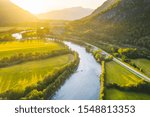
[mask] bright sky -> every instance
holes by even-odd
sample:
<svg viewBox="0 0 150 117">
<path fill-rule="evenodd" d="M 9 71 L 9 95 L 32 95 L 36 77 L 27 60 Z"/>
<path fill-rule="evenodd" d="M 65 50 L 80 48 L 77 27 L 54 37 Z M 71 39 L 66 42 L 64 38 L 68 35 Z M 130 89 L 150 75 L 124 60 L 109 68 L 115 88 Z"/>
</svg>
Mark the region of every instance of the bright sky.
<svg viewBox="0 0 150 117">
<path fill-rule="evenodd" d="M 31 13 L 36 14 L 45 12 L 53 10 L 57 10 L 65 8 L 75 7 L 80 6 L 86 8 L 90 8 L 95 9 L 101 5 L 104 1 L 107 1 L 105 0 L 10 0 L 13 2 L 24 9 L 31 12 Z"/>
</svg>

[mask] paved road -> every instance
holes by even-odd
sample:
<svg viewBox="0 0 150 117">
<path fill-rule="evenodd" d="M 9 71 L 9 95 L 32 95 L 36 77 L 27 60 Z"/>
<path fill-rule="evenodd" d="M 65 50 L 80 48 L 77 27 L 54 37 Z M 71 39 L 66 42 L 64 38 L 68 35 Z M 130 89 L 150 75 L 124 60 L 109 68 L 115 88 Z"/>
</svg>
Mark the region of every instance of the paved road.
<svg viewBox="0 0 150 117">
<path fill-rule="evenodd" d="M 126 68 L 131 72 L 136 75 L 143 79 L 144 80 L 148 82 L 150 82 L 150 78 L 143 74 L 137 71 L 131 67 L 127 65 L 121 61 L 115 58 L 113 58 L 113 61 L 117 62 L 117 63 Z"/>
<path fill-rule="evenodd" d="M 131 72 L 144 80 L 148 82 L 150 82 L 150 78 L 143 74 L 137 71 L 131 67 L 127 65 L 120 60 L 118 60 L 118 59 L 114 57 L 113 60 L 114 61 L 119 64 L 123 67 L 124 67 Z M 93 45 L 86 42 L 85 41 L 86 44 L 91 46 L 96 50 L 101 48 L 99 48 Z M 104 54 L 109 55 L 111 55 L 105 51 L 101 49 L 102 50 Z"/>
<path fill-rule="evenodd" d="M 120 60 L 119 60 L 114 57 L 113 60 L 114 61 L 119 64 L 123 67 L 124 67 L 131 72 L 144 80 L 148 82 L 150 82 L 150 78 L 143 74 L 137 71 L 131 67 L 127 65 Z M 100 48 L 98 48 L 98 47 L 84 41 L 81 41 L 88 45 L 92 46 L 94 50 L 98 50 L 98 49 L 102 50 L 103 54 L 105 54 L 109 56 L 110 54 Z"/>
</svg>

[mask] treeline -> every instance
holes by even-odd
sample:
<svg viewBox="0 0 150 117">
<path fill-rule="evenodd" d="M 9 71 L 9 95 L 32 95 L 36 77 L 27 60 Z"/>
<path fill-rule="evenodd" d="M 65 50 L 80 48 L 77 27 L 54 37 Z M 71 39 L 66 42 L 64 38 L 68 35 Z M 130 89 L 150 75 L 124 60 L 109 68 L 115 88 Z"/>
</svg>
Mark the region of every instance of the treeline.
<svg viewBox="0 0 150 117">
<path fill-rule="evenodd" d="M 149 56 L 147 55 L 148 56 L 143 56 L 147 54 L 143 54 L 143 55 L 141 54 L 145 52 L 141 52 L 140 56 L 136 48 L 121 48 L 117 49 L 113 48 L 111 50 L 113 55 L 116 57 L 121 58 L 122 61 L 127 63 L 138 70 L 142 72 L 143 72 L 143 69 L 135 64 L 135 63 L 131 61 L 131 59 L 140 58 L 147 58 L 148 60 Z"/>
<path fill-rule="evenodd" d="M 150 34 L 149 28 L 150 29 L 149 21 L 145 22 L 144 23 L 148 23 L 148 25 L 143 25 L 143 20 L 141 20 L 142 22 L 141 24 L 138 20 L 138 23 L 133 23 L 129 24 L 124 22 L 125 23 L 117 23 L 103 22 L 102 20 L 100 24 L 99 21 L 94 21 L 89 24 L 83 23 L 80 21 L 81 24 L 77 27 L 75 26 L 77 25 L 70 25 L 70 29 L 68 25 L 68 32 L 70 32 L 65 35 L 67 37 L 74 37 L 74 35 L 76 35 L 76 39 L 82 40 L 90 43 L 97 46 L 110 53 L 112 53 L 111 49 L 114 48 L 114 49 L 125 48 L 136 48 L 136 51 L 133 52 L 133 54 L 128 54 L 127 57 L 132 58 L 149 58 L 150 60 Z M 139 24 L 139 26 L 136 25 Z M 97 28 L 100 27 L 102 28 Z"/>
<path fill-rule="evenodd" d="M 35 60 L 44 59 L 56 56 L 65 54 L 70 53 L 71 53 L 71 50 L 65 49 L 61 50 L 56 50 L 49 52 L 44 52 L 42 53 L 38 52 L 23 54 L 25 53 L 19 53 L 10 57 L 4 57 L 0 59 L 0 68 L 9 66 L 22 63 L 27 61 L 31 61 Z"/>
<path fill-rule="evenodd" d="M 109 84 L 108 83 L 106 87 L 109 88 L 115 88 L 119 90 L 131 92 L 135 92 L 139 93 L 137 92 L 142 93 L 150 94 L 150 89 L 149 91 L 150 87 L 150 83 L 148 82 L 143 82 L 145 83 L 141 83 L 134 85 L 127 85 L 123 86 L 115 83 Z"/>
<path fill-rule="evenodd" d="M 105 77 L 106 79 L 105 73 L 106 75 L 105 64 L 107 62 L 112 61 L 113 57 L 114 56 L 108 55 L 106 55 L 106 54 L 101 51 L 103 50 L 94 50 L 92 53 L 95 58 L 97 61 L 98 62 L 101 64 L 101 68 L 102 72 L 101 70 L 100 81 L 100 100 L 104 100 L 105 98 Z"/>
<path fill-rule="evenodd" d="M 29 30 L 27 31 L 22 34 L 23 38 L 31 38 L 36 37 L 41 38 L 41 39 L 46 37 L 46 34 L 47 36 L 50 32 L 50 31 L 49 27 L 37 27 L 37 28 L 33 30 Z"/>
<path fill-rule="evenodd" d="M 18 32 L 21 32 L 25 30 L 23 29 L 22 29 L 15 27 L 17 28 L 8 28 L 8 31 L 6 28 L 6 31 L 4 27 L 4 30 L 0 31 L 0 42 L 13 41 L 14 41 L 17 39 L 11 35 Z"/>
<path fill-rule="evenodd" d="M 145 58 L 149 59 L 150 56 L 149 55 L 150 53 L 149 52 L 145 50 L 146 51 L 140 51 L 136 48 L 111 48 L 111 53 L 115 56 L 121 58 L 123 58 L 121 59 L 125 61 L 127 59 L 132 59 L 141 58 Z"/>
<path fill-rule="evenodd" d="M 97 51 L 93 51 L 93 55 L 98 62 L 101 63 L 103 61 L 109 62 L 110 61 L 114 58 L 112 57 L 114 56 L 108 55 L 102 52 L 102 50 L 95 50 Z"/>
<path fill-rule="evenodd" d="M 14 41 L 15 39 L 16 38 L 12 37 L 12 34 L 7 33 L 6 35 L 5 33 L 3 34 L 4 33 L 0 34 L 0 42 L 10 41 Z"/>
<path fill-rule="evenodd" d="M 136 48 L 121 48 L 109 46 L 110 47 L 105 47 L 106 51 L 107 51 L 115 57 L 119 58 L 124 62 L 128 63 L 130 65 L 140 71 L 143 72 L 143 69 L 135 64 L 131 59 L 139 58 L 143 58 L 150 59 L 150 53 L 149 53 L 146 51 L 141 51 L 139 54 L 139 50 Z M 96 59 L 96 60 L 101 61 L 106 59 L 105 58 L 107 57 L 103 55 L 102 57 L 101 52 L 102 51 L 97 51 L 99 52 L 95 52 L 100 54 L 95 54 L 94 52 L 94 55 Z M 106 60 L 107 61 L 111 60 L 112 58 L 112 56 L 109 56 Z"/>
<path fill-rule="evenodd" d="M 60 68 L 56 69 L 55 70 L 53 73 L 48 73 L 48 74 L 44 76 L 44 80 L 37 83 L 37 84 L 30 86 L 26 87 L 24 91 L 12 90 L 6 91 L 5 93 L 1 94 L 0 93 L 0 98 L 3 99 L 7 99 L 16 100 L 20 99 L 25 100 L 35 100 L 50 99 L 58 89 L 70 75 L 71 74 L 74 72 L 77 67 L 79 63 L 79 57 L 77 53 L 76 52 L 72 52 L 72 53 L 74 56 L 74 60 L 71 62 L 67 64 Z"/>
<path fill-rule="evenodd" d="M 101 64 L 102 68 L 102 72 L 100 76 L 100 100 L 104 100 L 105 96 L 105 61 L 102 61 Z"/>
</svg>

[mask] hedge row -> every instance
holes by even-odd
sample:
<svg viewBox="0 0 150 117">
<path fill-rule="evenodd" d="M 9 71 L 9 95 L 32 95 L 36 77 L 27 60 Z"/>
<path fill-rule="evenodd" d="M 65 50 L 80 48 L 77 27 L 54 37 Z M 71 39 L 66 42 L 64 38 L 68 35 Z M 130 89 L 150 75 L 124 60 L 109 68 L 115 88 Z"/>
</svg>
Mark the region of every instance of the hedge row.
<svg viewBox="0 0 150 117">
<path fill-rule="evenodd" d="M 21 53 L 17 54 L 10 57 L 4 57 L 0 59 L 0 68 L 10 66 L 17 64 L 23 63 L 23 62 L 36 60 L 49 58 L 52 57 L 65 54 L 70 53 L 71 53 L 71 50 L 65 49 L 63 50 L 55 50 L 50 52 L 38 53 L 40 52 L 28 53 L 27 54 Z"/>
<path fill-rule="evenodd" d="M 109 84 L 108 83 L 107 88 L 116 88 L 116 89 L 130 92 L 138 92 L 143 93 L 150 94 L 150 83 L 146 82 L 142 82 L 144 83 L 140 83 L 135 85 L 130 85 L 122 86 L 115 83 Z"/>
<path fill-rule="evenodd" d="M 104 89 L 105 91 L 105 61 L 103 61 L 101 62 L 102 68 L 102 72 L 100 76 L 100 100 L 104 100 L 105 93 Z"/>
<path fill-rule="evenodd" d="M 43 81 L 41 81 L 34 85 L 26 87 L 27 88 L 23 91 L 14 90 L 10 90 L 2 94 L 0 94 L 0 98 L 3 99 L 7 99 L 16 100 L 20 99 L 25 100 L 35 100 L 48 99 L 54 95 L 54 94 L 58 89 L 64 82 L 69 76 L 71 74 L 72 74 L 77 67 L 79 62 L 79 57 L 77 53 L 76 52 L 72 52 L 74 55 L 74 60 L 66 65 L 58 69 L 54 70 L 56 72 L 52 73 L 49 73 L 45 76 Z"/>
</svg>

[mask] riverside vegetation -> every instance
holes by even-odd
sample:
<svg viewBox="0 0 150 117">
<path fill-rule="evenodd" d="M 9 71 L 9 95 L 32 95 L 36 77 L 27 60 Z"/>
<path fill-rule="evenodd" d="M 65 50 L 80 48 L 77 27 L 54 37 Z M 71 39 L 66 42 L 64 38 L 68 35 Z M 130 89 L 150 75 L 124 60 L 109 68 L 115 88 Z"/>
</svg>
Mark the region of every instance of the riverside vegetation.
<svg viewBox="0 0 150 117">
<path fill-rule="evenodd" d="M 73 73 L 77 66 L 78 66 L 79 60 L 78 54 L 76 52 L 72 51 L 60 41 L 50 41 L 38 40 L 18 41 L 14 41 L 8 42 L 10 41 L 5 40 L 5 43 L 3 42 L 0 43 L 0 77 L 0 98 L 3 99 L 15 99 L 13 100 L 20 99 L 46 99 L 50 98 L 61 85 L 67 79 L 71 73 Z"/>
<path fill-rule="evenodd" d="M 104 54 L 103 54 L 101 50 L 92 51 L 95 58 L 102 66 L 102 72 L 100 78 L 100 100 L 111 100 L 126 99 L 130 100 L 141 99 L 150 99 L 150 94 L 149 90 L 150 86 L 150 83 L 147 82 L 141 79 L 140 78 L 129 71 L 128 70 L 117 63 L 113 61 L 112 62 L 113 58 L 112 56 L 107 56 Z"/>
<path fill-rule="evenodd" d="M 108 0 L 101 6 L 94 11 L 91 15 L 84 18 L 80 20 L 74 21 L 70 23 L 65 27 L 66 31 L 61 36 L 69 38 L 74 38 L 77 40 L 81 40 L 89 43 L 101 48 L 115 57 L 121 60 L 131 66 L 139 72 L 143 73 L 149 77 L 150 47 L 150 29 L 149 31 L 150 23 L 149 21 L 150 17 L 149 13 L 150 7 L 150 0 Z M 145 83 L 145 81 L 140 81 L 140 78 L 118 64 L 115 61 L 105 62 L 106 73 L 105 76 L 106 84 L 109 88 L 105 88 L 106 94 L 104 99 L 150 99 L 150 95 L 148 91 L 150 89 L 144 89 L 148 92 L 141 91 L 141 92 L 122 90 L 122 87 L 117 89 L 115 85 L 114 89 L 108 85 L 114 83 L 121 85 L 120 87 L 128 85 L 137 86 L 137 91 L 141 84 L 146 86 L 150 83 Z M 95 56 L 100 62 L 102 58 L 99 59 L 100 55 Z"/>
</svg>

